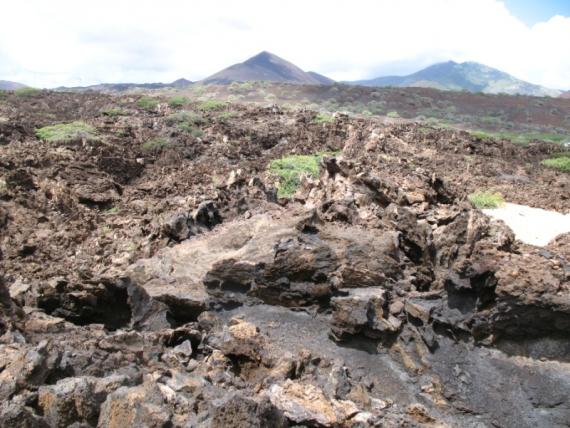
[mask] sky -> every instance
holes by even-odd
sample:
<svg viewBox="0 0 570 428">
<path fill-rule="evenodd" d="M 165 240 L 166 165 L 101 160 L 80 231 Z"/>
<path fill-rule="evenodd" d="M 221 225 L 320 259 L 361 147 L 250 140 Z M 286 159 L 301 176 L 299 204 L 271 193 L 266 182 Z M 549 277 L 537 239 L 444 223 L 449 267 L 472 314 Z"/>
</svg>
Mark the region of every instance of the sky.
<svg viewBox="0 0 570 428">
<path fill-rule="evenodd" d="M 69 0 L 3 0 L 1 7 L 3 18 L 0 28 L 0 80 L 11 80 L 38 87 L 87 85 L 105 82 L 169 82 L 182 77 L 196 81 L 265 50 L 287 59 L 305 70 L 316 71 L 337 80 L 355 80 L 395 74 L 407 74 L 439 61 L 476 61 L 509 73 L 521 79 L 553 88 L 570 90 L 570 0 L 306 0 L 273 1 L 269 0 L 193 0 L 130 1 L 122 0 L 73 1 Z"/>
</svg>

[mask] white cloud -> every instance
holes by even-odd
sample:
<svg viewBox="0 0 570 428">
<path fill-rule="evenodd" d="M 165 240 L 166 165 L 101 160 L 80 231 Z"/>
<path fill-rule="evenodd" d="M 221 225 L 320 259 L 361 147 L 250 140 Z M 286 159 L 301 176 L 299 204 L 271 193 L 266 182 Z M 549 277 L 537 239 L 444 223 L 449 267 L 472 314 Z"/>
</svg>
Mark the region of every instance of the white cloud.
<svg viewBox="0 0 570 428">
<path fill-rule="evenodd" d="M 389 73 L 408 73 L 434 62 L 452 59 L 477 61 L 503 70 L 523 79 L 550 87 L 570 89 L 570 55 L 566 54 L 570 33 L 570 18 L 558 16 L 529 27 L 511 15 L 502 2 L 494 0 L 362 0 L 358 1 L 292 0 L 287 2 L 214 0 L 186 2 L 171 0 L 134 2 L 102 0 L 90 3 L 67 0 L 41 1 L 4 0 L 2 5 L 3 23 L 0 27 L 0 79 L 13 80 L 39 86 L 73 85 L 117 81 L 169 81 L 182 77 L 198 80 L 230 64 L 241 61 L 261 50 L 268 50 L 289 60 L 307 70 L 315 70 L 339 80 L 375 77 Z"/>
</svg>

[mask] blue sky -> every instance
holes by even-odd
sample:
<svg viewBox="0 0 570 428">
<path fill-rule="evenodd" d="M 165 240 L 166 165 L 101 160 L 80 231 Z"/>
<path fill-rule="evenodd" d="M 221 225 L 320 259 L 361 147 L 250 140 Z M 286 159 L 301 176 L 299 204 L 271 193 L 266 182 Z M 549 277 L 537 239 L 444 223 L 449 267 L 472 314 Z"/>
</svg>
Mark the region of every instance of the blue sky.
<svg viewBox="0 0 570 428">
<path fill-rule="evenodd" d="M 548 21 L 552 16 L 559 15 L 570 17 L 570 0 L 504 0 L 505 5 L 514 16 L 521 20 L 526 24 L 531 26 L 539 22 Z"/>
</svg>

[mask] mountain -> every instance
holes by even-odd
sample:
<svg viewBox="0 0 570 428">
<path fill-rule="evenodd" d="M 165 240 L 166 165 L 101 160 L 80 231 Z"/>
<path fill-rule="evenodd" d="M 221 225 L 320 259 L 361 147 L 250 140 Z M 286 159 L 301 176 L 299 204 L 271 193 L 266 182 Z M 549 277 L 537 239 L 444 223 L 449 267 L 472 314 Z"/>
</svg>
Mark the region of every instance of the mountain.
<svg viewBox="0 0 570 428">
<path fill-rule="evenodd" d="M 570 99 L 570 91 L 565 91 L 567 92 L 563 92 L 560 96 L 562 98 L 566 98 Z"/>
<path fill-rule="evenodd" d="M 256 55 L 241 63 L 235 64 L 212 75 L 203 80 L 202 83 L 215 83 L 224 84 L 233 82 L 254 81 L 265 81 L 288 82 L 294 83 L 319 85 L 334 83 L 331 79 L 314 72 L 306 72 L 295 65 L 267 51 L 264 51 Z"/>
<path fill-rule="evenodd" d="M 0 81 L 0 90 L 14 90 L 25 87 L 27 86 L 16 82 L 1 80 Z"/>
<path fill-rule="evenodd" d="M 182 78 L 170 83 L 105 83 L 87 86 L 69 87 L 59 87 L 54 89 L 58 91 L 81 92 L 89 91 L 100 92 L 121 92 L 133 89 L 163 89 L 168 88 L 183 89 L 191 85 L 193 83 L 186 79 Z"/>
<path fill-rule="evenodd" d="M 332 79 L 318 73 L 311 71 L 307 72 L 307 74 L 308 74 L 312 77 L 320 82 L 321 84 L 326 85 L 331 85 L 335 83 L 336 82 Z"/>
<path fill-rule="evenodd" d="M 540 96 L 558 96 L 560 91 L 543 87 L 520 80 L 506 73 L 479 63 L 473 62 L 456 63 L 452 61 L 435 64 L 410 75 L 404 76 L 391 76 L 381 77 L 369 80 L 362 80 L 347 83 L 368 86 L 422 87 L 429 87 L 444 90 L 466 90 L 472 92 L 481 92 L 493 94 L 501 93 Z"/>
</svg>

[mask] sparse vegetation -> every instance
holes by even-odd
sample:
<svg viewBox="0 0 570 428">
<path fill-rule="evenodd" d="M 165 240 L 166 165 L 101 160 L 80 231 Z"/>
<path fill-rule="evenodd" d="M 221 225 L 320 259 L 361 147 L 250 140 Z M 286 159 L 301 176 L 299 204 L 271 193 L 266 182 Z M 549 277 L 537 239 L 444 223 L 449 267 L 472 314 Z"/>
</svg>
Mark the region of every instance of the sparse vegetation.
<svg viewBox="0 0 570 428">
<path fill-rule="evenodd" d="M 392 118 L 400 118 L 400 116 L 398 112 L 396 111 L 391 111 L 387 113 L 387 117 Z"/>
<path fill-rule="evenodd" d="M 570 172 L 570 152 L 566 152 L 552 158 L 548 159 L 542 161 L 541 164 L 548 167 L 556 169 L 563 172 Z"/>
<path fill-rule="evenodd" d="M 98 140 L 96 128 L 81 121 L 75 121 L 75 122 L 64 124 L 57 124 L 36 129 L 36 136 L 43 141 L 59 143 L 64 142 L 80 141 L 81 140 L 94 141 Z"/>
<path fill-rule="evenodd" d="M 101 110 L 101 114 L 105 116 L 114 117 L 122 116 L 126 115 L 126 113 L 122 108 L 118 107 L 108 107 L 110 108 L 105 108 Z"/>
<path fill-rule="evenodd" d="M 105 214 L 112 215 L 118 214 L 120 211 L 118 207 L 113 207 L 111 208 L 106 210 L 105 213 Z"/>
<path fill-rule="evenodd" d="M 170 125 L 185 123 L 192 125 L 200 125 L 205 123 L 205 119 L 200 113 L 189 111 L 179 111 L 168 116 L 166 119 L 167 124 Z"/>
<path fill-rule="evenodd" d="M 235 113 L 233 112 L 227 111 L 219 114 L 217 117 L 219 121 L 224 122 L 231 118 L 235 116 Z"/>
<path fill-rule="evenodd" d="M 142 149 L 149 152 L 154 151 L 161 151 L 161 150 L 169 145 L 169 141 L 167 139 L 161 138 L 156 138 L 146 142 L 142 145 Z"/>
<path fill-rule="evenodd" d="M 184 131 L 197 138 L 203 136 L 203 131 L 198 128 L 193 127 L 190 123 L 186 122 L 185 122 L 178 124 L 178 128 Z"/>
<path fill-rule="evenodd" d="M 278 197 L 291 197 L 296 191 L 300 183 L 301 176 L 305 174 L 314 178 L 318 177 L 319 173 L 319 164 L 323 156 L 328 155 L 333 155 L 335 153 L 327 152 L 313 155 L 292 155 L 272 161 L 269 166 L 269 171 L 279 177 L 278 192 Z"/>
<path fill-rule="evenodd" d="M 505 203 L 503 196 L 500 194 L 487 191 L 478 191 L 468 195 L 468 200 L 476 207 L 480 209 L 491 208 L 497 208 L 503 206 Z"/>
<path fill-rule="evenodd" d="M 159 100 L 155 98 L 146 96 L 142 96 L 138 101 L 137 104 L 139 107 L 149 111 L 152 110 L 156 109 L 159 103 Z"/>
<path fill-rule="evenodd" d="M 201 110 L 207 111 L 214 110 L 220 110 L 226 107 L 228 105 L 225 102 L 216 100 L 209 100 L 200 104 L 198 107 Z"/>
<path fill-rule="evenodd" d="M 39 95 L 41 92 L 41 90 L 36 88 L 28 87 L 21 87 L 23 88 L 19 88 L 14 91 L 14 94 L 19 97 L 33 97 Z"/>
<path fill-rule="evenodd" d="M 334 122 L 334 117 L 331 115 L 323 113 L 318 113 L 313 120 L 313 122 L 319 124 L 326 123 L 330 123 Z"/>
<path fill-rule="evenodd" d="M 175 96 L 171 98 L 170 98 L 168 102 L 169 106 L 172 107 L 180 107 L 185 105 L 189 103 L 189 98 L 184 96 Z"/>
<path fill-rule="evenodd" d="M 526 145 L 533 141 L 540 141 L 556 143 L 561 143 L 567 140 L 569 136 L 555 133 L 537 132 L 507 132 L 503 131 L 497 132 L 478 130 L 474 131 L 469 131 L 472 135 L 482 139 L 482 140 L 501 139 L 505 139 L 517 144 Z"/>
</svg>

